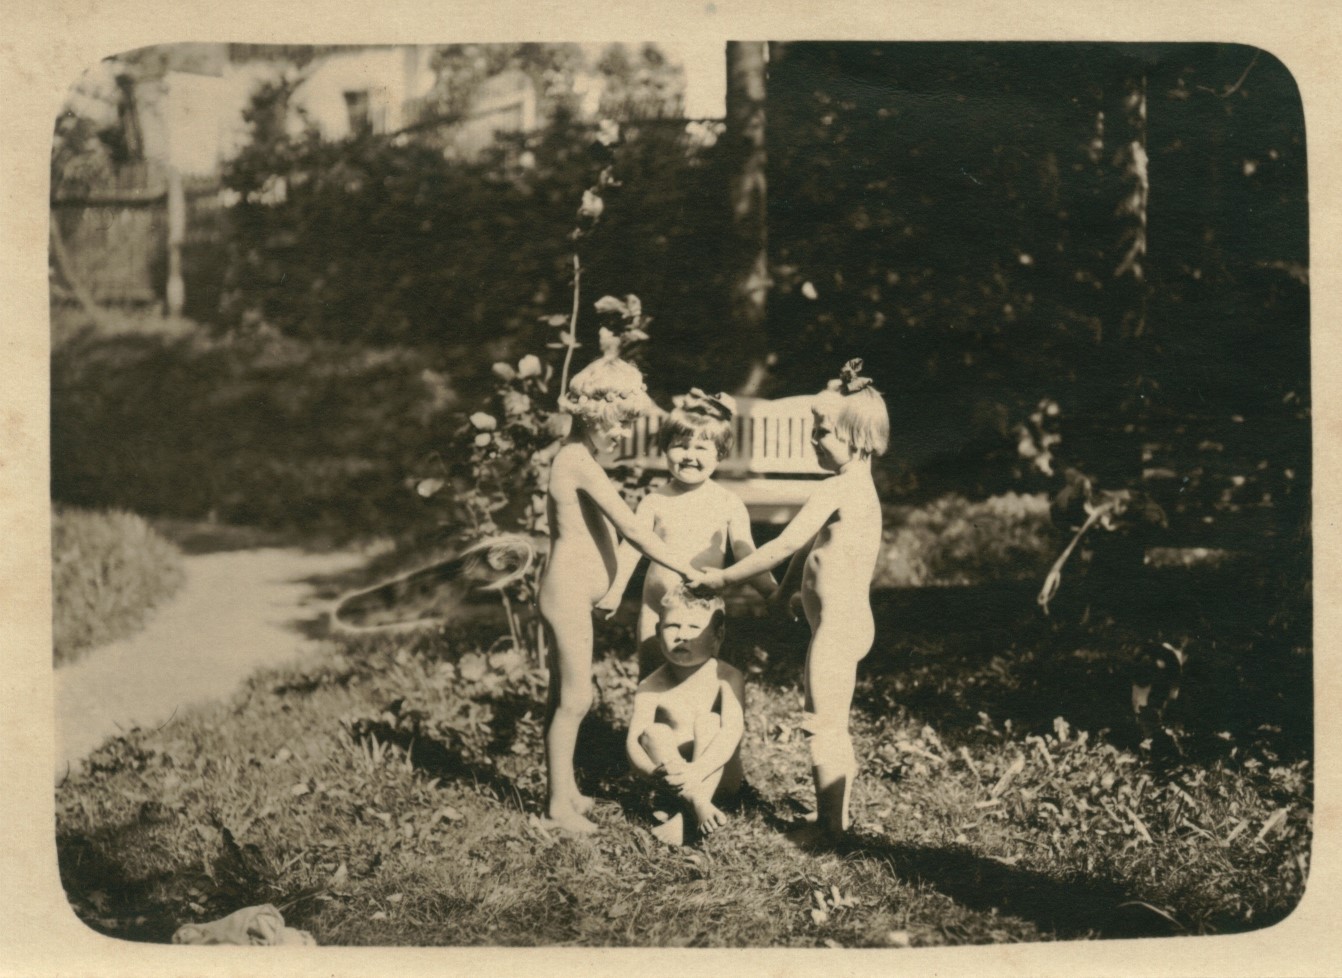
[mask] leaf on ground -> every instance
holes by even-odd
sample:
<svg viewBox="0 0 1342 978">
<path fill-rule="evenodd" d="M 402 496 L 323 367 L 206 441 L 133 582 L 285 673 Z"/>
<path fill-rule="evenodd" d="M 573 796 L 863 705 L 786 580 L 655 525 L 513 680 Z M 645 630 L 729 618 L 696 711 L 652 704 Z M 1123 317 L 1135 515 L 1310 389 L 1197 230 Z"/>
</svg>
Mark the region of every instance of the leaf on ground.
<svg viewBox="0 0 1342 978">
<path fill-rule="evenodd" d="M 1011 764 L 990 791 L 990 796 L 995 799 L 1002 794 L 1016 777 L 1024 770 L 1025 760 L 1023 755 L 1017 754 Z"/>
<path fill-rule="evenodd" d="M 1290 810 L 1289 806 L 1277 810 L 1266 820 L 1255 838 L 1255 842 L 1262 842 L 1270 832 L 1284 821 L 1287 815 Z"/>
</svg>

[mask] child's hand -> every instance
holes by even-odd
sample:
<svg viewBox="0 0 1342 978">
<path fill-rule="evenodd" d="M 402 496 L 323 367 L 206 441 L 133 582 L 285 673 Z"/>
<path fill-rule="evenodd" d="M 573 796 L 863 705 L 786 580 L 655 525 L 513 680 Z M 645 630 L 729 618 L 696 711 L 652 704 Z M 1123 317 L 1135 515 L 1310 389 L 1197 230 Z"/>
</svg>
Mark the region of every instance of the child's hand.
<svg viewBox="0 0 1342 978">
<path fill-rule="evenodd" d="M 693 577 L 687 578 L 687 585 L 692 590 L 703 590 L 720 591 L 724 589 L 726 584 L 724 571 L 718 569 L 699 570 Z"/>
<path fill-rule="evenodd" d="M 697 783 L 703 779 L 698 776 L 692 763 L 683 763 L 665 772 L 663 780 L 668 786 L 679 791 L 689 785 Z"/>
<path fill-rule="evenodd" d="M 608 619 L 612 618 L 618 610 L 622 599 L 622 594 L 616 592 L 612 590 L 603 595 L 594 606 L 594 611 L 604 613 L 604 617 Z"/>
<path fill-rule="evenodd" d="M 661 763 L 653 770 L 653 777 L 673 788 L 680 788 L 685 782 L 688 763 L 682 760 L 668 763 Z"/>
</svg>

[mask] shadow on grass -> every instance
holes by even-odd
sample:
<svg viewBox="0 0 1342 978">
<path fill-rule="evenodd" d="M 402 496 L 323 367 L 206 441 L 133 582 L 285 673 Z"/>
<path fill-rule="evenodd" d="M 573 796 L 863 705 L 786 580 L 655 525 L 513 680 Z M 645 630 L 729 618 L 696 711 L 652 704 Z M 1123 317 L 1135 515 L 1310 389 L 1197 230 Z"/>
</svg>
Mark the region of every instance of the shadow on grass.
<svg viewBox="0 0 1342 978">
<path fill-rule="evenodd" d="M 353 726 L 352 732 L 357 739 L 376 738 L 380 743 L 393 745 L 405 751 L 412 766 L 426 776 L 440 780 L 473 784 L 477 792 L 490 794 L 501 803 L 514 806 L 521 812 L 540 810 L 541 800 L 530 790 L 518 785 L 516 781 L 501 771 L 489 761 L 471 759 L 461 746 L 381 720 L 359 719 Z M 491 701 L 501 705 L 503 701 Z"/>
<path fill-rule="evenodd" d="M 483 751 L 468 748 L 458 738 L 447 739 L 383 720 L 360 719 L 354 723 L 351 733 L 358 739 L 373 738 L 406 751 L 411 764 L 427 777 L 467 784 L 518 811 L 544 814 L 547 800 L 534 789 L 520 784 L 497 765 L 496 759 L 510 755 L 513 744 L 521 742 L 520 728 L 528 714 L 534 716 L 540 704 L 526 695 L 508 694 L 488 699 L 492 711 L 491 736 Z M 575 757 L 582 758 L 577 771 L 583 790 L 601 800 L 615 803 L 625 812 L 638 809 L 643 800 L 637 783 L 630 775 L 625 750 L 625 731 L 602 710 L 593 710 L 581 723 Z"/>
<path fill-rule="evenodd" d="M 983 912 L 995 911 L 1029 920 L 1045 932 L 1063 939 L 1173 936 L 1182 932 L 1182 927 L 1114 882 L 1088 877 L 1064 881 L 1035 871 L 1020 869 L 964 850 L 927 848 L 896 843 L 875 836 L 857 836 L 843 842 L 836 852 L 851 860 L 883 862 L 893 875 L 914 885 L 925 884 L 966 907 Z"/>
<path fill-rule="evenodd" d="M 64 890 L 74 912 L 90 928 L 108 936 L 131 941 L 167 943 L 180 925 L 220 917 L 246 906 L 273 904 L 293 923 L 302 919 L 316 890 L 286 891 L 276 884 L 283 871 L 255 843 L 238 844 L 229 829 L 217 823 L 221 848 L 206 863 L 174 861 L 172 868 L 145 873 L 142 867 L 148 842 L 141 837 L 147 827 L 172 817 L 151 801 L 143 806 L 137 820 L 89 834 L 63 833 L 57 835 L 58 868 Z M 119 854 L 136 854 L 124 860 Z"/>
<path fill-rule="evenodd" d="M 902 710 L 915 722 L 932 724 L 952 745 L 975 737 L 984 712 L 997 723 L 1010 719 L 1016 732 L 1045 731 L 1059 715 L 1078 728 L 1109 731 L 1109 739 L 1130 747 L 1138 740 L 1131 712 L 1132 663 L 1139 652 L 1165 641 L 1188 649 L 1181 696 L 1171 706 L 1171 718 L 1186 730 L 1190 760 L 1224 754 L 1226 744 L 1266 739 L 1284 756 L 1307 757 L 1312 753 L 1312 660 L 1309 601 L 1248 563 L 1239 567 L 1145 572 L 1139 579 L 1115 583 L 1092 579 L 1071 583 L 1072 591 L 1047 619 L 1035 607 L 1036 581 L 1000 582 L 982 586 L 881 591 L 873 595 L 878 639 L 872 653 L 861 663 L 855 707 L 877 718 Z M 807 635 L 773 631 L 772 638 L 782 649 L 781 657 L 772 651 L 762 679 L 778 684 L 797 683 Z"/>
<path fill-rule="evenodd" d="M 62 885 L 73 910 L 87 926 L 104 935 L 139 942 L 168 942 L 177 926 L 176 915 L 179 904 L 165 893 L 180 885 L 180 872 L 166 871 L 137 875 L 120 862 L 109 857 L 108 852 L 133 851 L 133 837 L 139 826 L 135 824 L 101 832 L 92 838 L 81 835 L 57 835 L 58 867 Z"/>
</svg>

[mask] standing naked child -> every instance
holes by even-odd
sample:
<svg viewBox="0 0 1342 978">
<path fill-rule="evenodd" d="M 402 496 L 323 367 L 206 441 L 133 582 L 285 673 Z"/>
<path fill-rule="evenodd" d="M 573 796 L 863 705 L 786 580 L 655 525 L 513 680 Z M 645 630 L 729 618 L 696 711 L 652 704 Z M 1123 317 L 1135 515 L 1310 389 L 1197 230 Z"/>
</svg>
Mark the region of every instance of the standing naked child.
<svg viewBox="0 0 1342 978">
<path fill-rule="evenodd" d="M 748 510 L 740 497 L 712 481 L 713 473 L 732 448 L 735 400 L 726 394 L 708 395 L 696 388 L 672 411 L 659 431 L 659 444 L 667 462 L 669 481 L 640 502 L 637 519 L 678 551 L 687 552 L 695 569 L 723 568 L 729 549 L 734 561 L 741 561 L 755 551 Z M 637 626 L 639 677 L 644 678 L 661 663 L 661 650 L 656 635 L 663 597 L 682 582 L 673 572 L 653 564 L 646 574 Z M 608 591 L 597 604 L 597 608 L 613 615 L 642 556 L 628 541 L 620 549 L 618 569 Z M 751 584 L 767 599 L 776 591 L 776 581 L 766 568 L 753 576 Z"/>
<path fill-rule="evenodd" d="M 597 825 L 586 817 L 594 802 L 579 792 L 574 771 L 574 755 L 579 727 L 592 702 L 593 608 L 609 587 L 616 570 L 616 540 L 610 524 L 652 559 L 681 575 L 694 571 L 689 562 L 637 519 L 594 457 L 612 450 L 649 403 L 639 369 L 616 356 L 604 356 L 575 375 L 560 406 L 573 416 L 572 429 L 552 461 L 547 492 L 547 516 L 551 542 L 549 557 L 539 588 L 538 607 L 552 638 L 548 663 L 550 678 L 545 731 L 549 818 L 562 830 L 585 833 L 594 831 Z"/>
<path fill-rule="evenodd" d="M 812 442 L 820 466 L 835 474 L 823 481 L 781 535 L 726 571 L 703 571 L 689 578 L 692 585 L 704 584 L 716 589 L 745 579 L 793 555 L 777 596 L 784 603 L 800 581 L 800 601 L 812 633 L 804 671 L 805 705 L 803 728 L 809 740 L 817 798 L 816 821 L 792 835 L 801 844 L 833 841 L 848 829 L 851 788 L 858 769 L 848 729 L 848 716 L 855 686 L 857 663 L 870 651 L 874 638 L 874 621 L 870 603 L 870 587 L 882 534 L 881 508 L 872 478 L 872 457 L 883 453 L 888 444 L 889 420 L 885 402 L 868 379 L 859 376 L 863 362 L 856 358 L 846 364 L 840 376 L 814 399 Z"/>
<path fill-rule="evenodd" d="M 677 794 L 682 810 L 653 831 L 658 838 L 676 846 L 683 842 L 687 815 L 700 832 L 711 833 L 726 823 L 726 817 L 714 803 L 737 795 L 742 779 L 740 745 L 744 730 L 744 677 L 740 671 L 717 658 L 725 631 L 725 609 L 720 596 L 696 597 L 679 584 L 663 596 L 657 638 L 665 662 L 641 682 L 636 690 L 626 746 L 631 765 L 642 774 L 659 780 Z"/>
</svg>

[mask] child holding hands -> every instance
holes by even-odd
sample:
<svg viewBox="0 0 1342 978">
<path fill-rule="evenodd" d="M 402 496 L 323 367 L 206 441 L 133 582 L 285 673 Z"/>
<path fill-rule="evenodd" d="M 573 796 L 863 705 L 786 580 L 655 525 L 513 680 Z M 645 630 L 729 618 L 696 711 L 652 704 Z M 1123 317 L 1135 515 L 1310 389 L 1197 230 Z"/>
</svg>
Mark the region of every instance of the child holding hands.
<svg viewBox="0 0 1342 978">
<path fill-rule="evenodd" d="M 717 658 L 725 630 L 725 608 L 720 596 L 698 597 L 679 584 L 663 596 L 656 638 L 665 662 L 637 686 L 626 746 L 631 765 L 643 775 L 657 779 L 676 794 L 683 810 L 653 831 L 659 839 L 675 846 L 683 843 L 687 815 L 701 833 L 711 833 L 726 823 L 726 816 L 713 802 L 736 796 L 742 780 L 740 745 L 744 730 L 744 677 L 740 671 Z"/>
<path fill-rule="evenodd" d="M 611 523 L 628 542 L 676 575 L 692 573 L 691 562 L 635 517 L 595 457 L 612 450 L 649 403 L 639 369 L 615 355 L 605 355 L 575 375 L 559 407 L 573 416 L 572 427 L 551 463 L 547 493 L 547 517 L 550 536 L 550 554 L 538 589 L 538 608 L 551 636 L 545 742 L 548 789 L 548 817 L 558 829 L 589 834 L 597 827 L 587 816 L 594 802 L 579 792 L 574 771 L 574 754 L 579 727 L 592 702 L 593 607 L 608 590 L 617 568 L 616 542 Z"/>
<path fill-rule="evenodd" d="M 637 511 L 638 520 L 674 548 L 687 554 L 696 569 L 723 568 L 729 551 L 736 562 L 755 552 L 749 515 L 741 498 L 711 480 L 715 470 L 732 449 L 735 400 L 728 394 L 709 395 L 695 387 L 666 419 L 658 434 L 660 447 L 665 457 L 670 481 L 644 498 Z M 637 625 L 640 680 L 661 664 L 661 651 L 656 634 L 664 596 L 682 583 L 679 577 L 667 568 L 653 564 L 646 573 Z M 629 540 L 620 549 L 617 571 L 607 593 L 597 602 L 597 609 L 613 615 L 642 556 Z M 763 597 L 771 597 L 777 585 L 766 567 L 752 576 L 751 583 Z"/>
<path fill-rule="evenodd" d="M 857 663 L 869 652 L 874 639 L 874 621 L 870 604 L 870 586 L 882 537 L 882 513 L 872 478 L 872 458 L 885 452 L 889 436 L 889 417 L 883 398 L 860 373 L 863 361 L 854 358 L 814 401 L 811 441 L 820 465 L 834 475 L 822 481 L 782 534 L 727 570 L 705 570 L 690 576 L 690 583 L 718 589 L 758 574 L 792 554 L 792 559 L 775 599 L 783 607 L 798 584 L 800 601 L 812 633 L 804 670 L 805 703 L 802 728 L 808 736 L 817 800 L 815 822 L 793 834 L 799 844 L 832 841 L 848 830 L 851 788 L 858 769 L 848 729 L 848 716 L 855 687 Z"/>
</svg>

